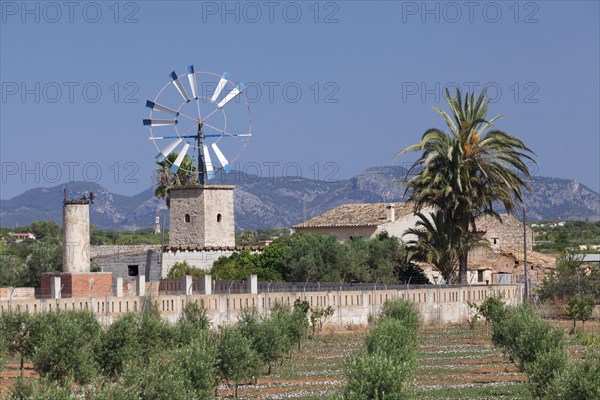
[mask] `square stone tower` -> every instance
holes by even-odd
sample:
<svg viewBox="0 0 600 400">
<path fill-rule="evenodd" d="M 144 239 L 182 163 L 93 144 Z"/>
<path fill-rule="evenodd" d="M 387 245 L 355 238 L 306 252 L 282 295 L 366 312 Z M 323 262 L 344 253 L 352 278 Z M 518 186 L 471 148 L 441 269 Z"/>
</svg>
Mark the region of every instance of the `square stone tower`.
<svg viewBox="0 0 600 400">
<path fill-rule="evenodd" d="M 170 246 L 197 246 L 202 248 L 229 247 L 235 247 L 235 236 L 233 190 L 235 186 L 221 185 L 191 185 L 171 188 L 169 192 L 170 223 L 169 242 Z"/>
</svg>

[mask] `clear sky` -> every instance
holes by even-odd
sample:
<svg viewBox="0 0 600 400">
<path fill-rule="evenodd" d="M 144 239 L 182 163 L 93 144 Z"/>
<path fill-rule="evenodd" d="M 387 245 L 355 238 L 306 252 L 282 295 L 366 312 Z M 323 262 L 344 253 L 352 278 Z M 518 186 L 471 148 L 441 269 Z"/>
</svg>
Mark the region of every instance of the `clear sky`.
<svg viewBox="0 0 600 400">
<path fill-rule="evenodd" d="M 237 162 L 239 168 L 266 176 L 295 175 L 299 168 L 306 177 L 347 178 L 371 166 L 390 165 L 395 152 L 417 141 L 427 128 L 445 126 L 431 107 L 443 107 L 442 87 L 456 82 L 464 89 L 486 87 L 494 101 L 489 112 L 506 116 L 496 126 L 523 139 L 538 155 L 539 167 L 533 168 L 536 175 L 576 179 L 595 190 L 600 190 L 600 59 L 599 5 L 598 1 L 470 2 L 393 2 L 389 1 L 289 2 L 270 1 L 246 2 L 139 1 L 123 2 L 43 2 L 1 1 L 0 60 L 2 90 L 0 124 L 1 198 L 7 199 L 36 186 L 53 186 L 73 179 L 95 181 L 118 193 L 135 194 L 150 186 L 156 151 L 141 120 L 149 115 L 144 101 L 155 97 L 173 69 L 182 74 L 191 63 L 199 70 L 217 73 L 228 70 L 232 80 L 249 83 L 248 95 L 252 111 L 254 136 Z M 396 163 L 411 162 L 407 156 Z"/>
</svg>

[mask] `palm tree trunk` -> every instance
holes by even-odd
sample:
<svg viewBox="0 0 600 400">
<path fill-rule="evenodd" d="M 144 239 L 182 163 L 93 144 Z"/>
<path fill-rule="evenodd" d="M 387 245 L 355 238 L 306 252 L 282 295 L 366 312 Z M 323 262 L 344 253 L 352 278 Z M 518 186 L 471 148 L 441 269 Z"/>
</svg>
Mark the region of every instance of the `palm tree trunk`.
<svg viewBox="0 0 600 400">
<path fill-rule="evenodd" d="M 468 252 L 463 250 L 460 255 L 459 260 L 459 283 L 462 285 L 467 285 L 468 283 L 467 274 Z"/>
</svg>

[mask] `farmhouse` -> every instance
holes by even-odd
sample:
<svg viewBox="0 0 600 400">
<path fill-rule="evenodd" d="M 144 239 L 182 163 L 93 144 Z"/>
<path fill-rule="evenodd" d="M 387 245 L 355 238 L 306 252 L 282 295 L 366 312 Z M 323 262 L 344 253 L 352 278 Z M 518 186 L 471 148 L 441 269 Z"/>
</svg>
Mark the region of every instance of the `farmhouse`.
<svg viewBox="0 0 600 400">
<path fill-rule="evenodd" d="M 17 243 L 22 242 L 22 241 L 27 239 L 36 240 L 36 236 L 33 233 L 29 232 L 25 232 L 23 233 L 10 233 L 10 235 L 16 238 L 16 241 Z"/>
<path fill-rule="evenodd" d="M 353 236 L 371 238 L 384 231 L 406 242 L 411 239 L 410 235 L 404 235 L 409 228 L 414 228 L 419 219 L 414 213 L 413 205 L 408 203 L 370 203 L 366 204 L 344 204 L 293 227 L 298 232 L 333 234 L 339 241 L 344 241 Z M 522 274 L 525 256 L 523 223 L 511 215 L 505 214 L 499 219 L 487 216 L 477 219 L 476 224 L 478 235 L 490 243 L 489 249 L 480 249 L 472 251 L 469 258 L 469 283 L 508 283 L 517 281 Z M 532 229 L 526 228 L 526 247 L 530 277 L 533 281 L 541 279 L 554 264 L 554 258 L 532 252 Z M 440 282 L 441 276 L 429 266 L 423 265 L 423 270 L 432 282 Z M 426 208 L 421 211 L 426 215 L 433 209 Z"/>
</svg>

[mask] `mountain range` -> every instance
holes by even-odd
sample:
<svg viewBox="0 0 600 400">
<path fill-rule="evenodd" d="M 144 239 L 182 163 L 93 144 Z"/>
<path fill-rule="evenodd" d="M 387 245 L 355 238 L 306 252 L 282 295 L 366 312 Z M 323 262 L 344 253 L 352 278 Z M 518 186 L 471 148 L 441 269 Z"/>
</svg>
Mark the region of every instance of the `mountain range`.
<svg viewBox="0 0 600 400">
<path fill-rule="evenodd" d="M 350 179 L 330 181 L 318 180 L 301 177 L 262 177 L 237 171 L 217 177 L 213 183 L 236 185 L 234 194 L 236 230 L 253 230 L 261 228 L 289 227 L 320 214 L 341 204 L 350 203 L 367 203 L 403 200 L 404 188 L 401 183 L 405 179 L 406 171 L 402 166 L 372 167 Z M 27 225 L 36 220 L 54 220 L 61 224 L 62 212 L 63 188 L 68 187 L 69 198 L 78 198 L 89 192 L 93 192 L 96 198 L 90 212 L 91 223 L 97 228 L 115 230 L 153 227 L 157 207 L 163 209 L 161 215 L 168 213 L 164 200 L 155 199 L 152 187 L 132 197 L 113 193 L 96 183 L 84 182 L 71 182 L 53 187 L 32 189 L 10 199 L 0 201 L 0 226 L 10 227 Z M 531 193 L 524 193 L 528 219 L 533 221 L 546 220 L 600 220 L 600 195 L 574 180 L 545 177 L 533 177 L 531 183 Z"/>
</svg>

